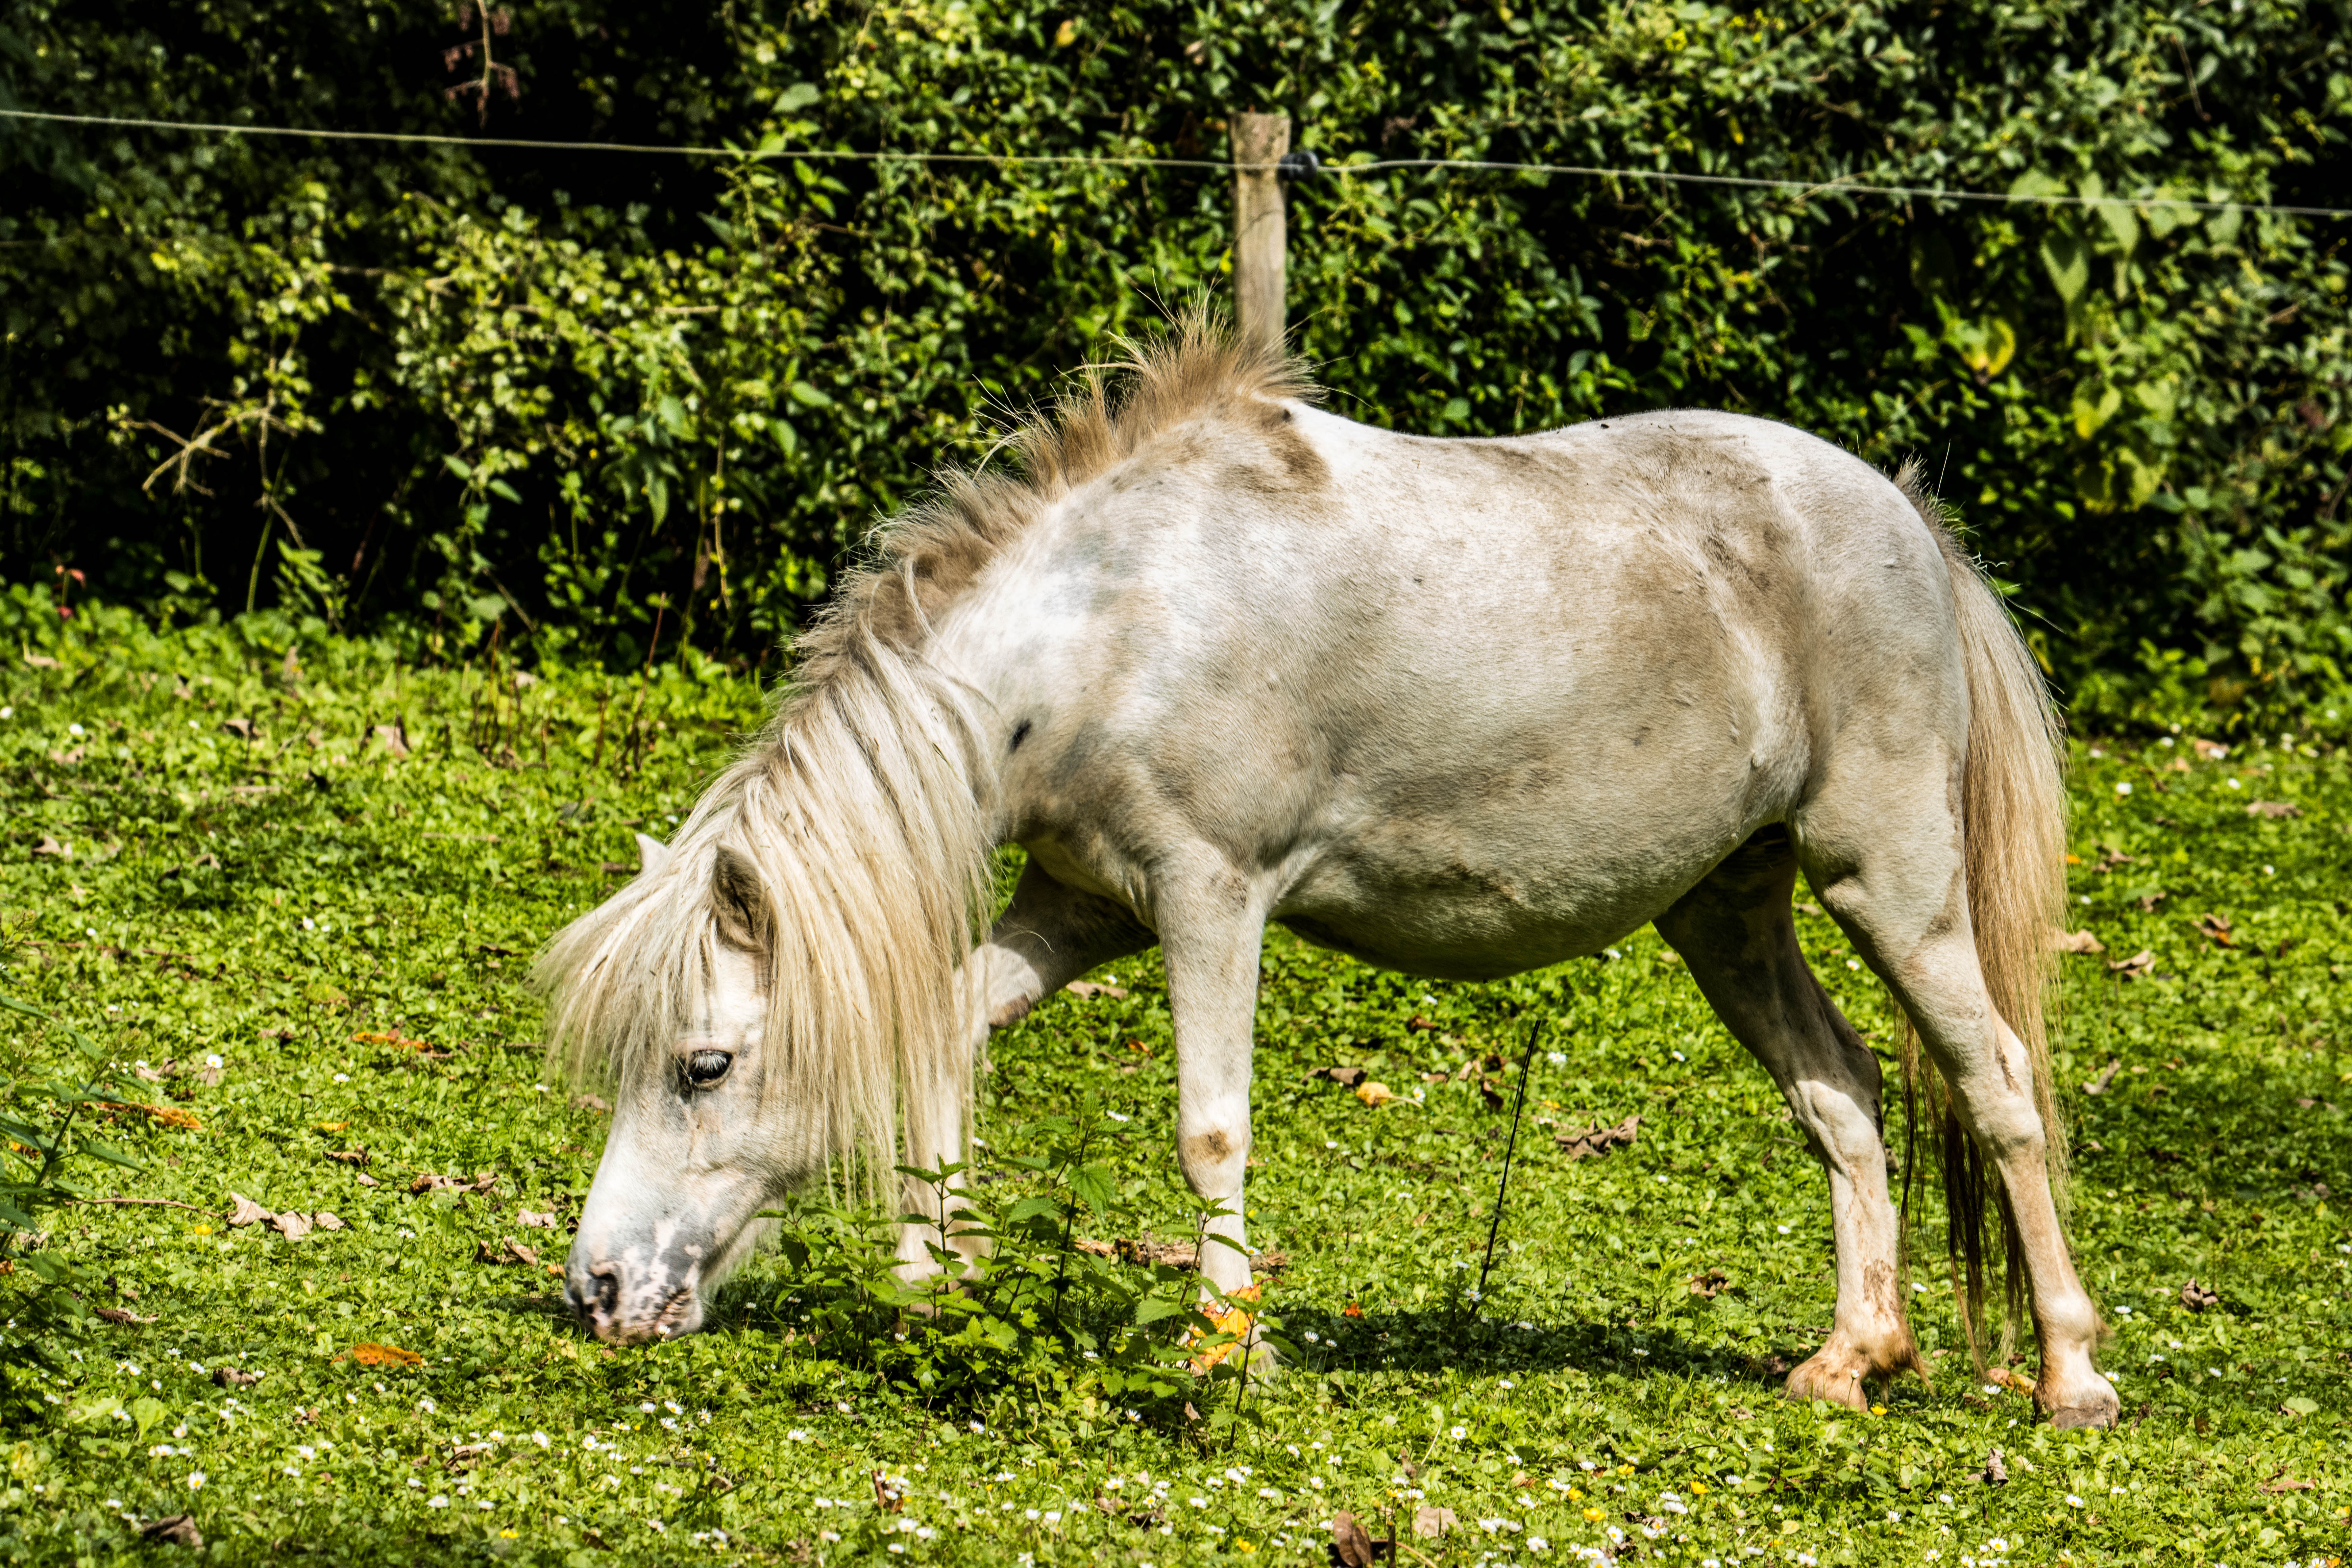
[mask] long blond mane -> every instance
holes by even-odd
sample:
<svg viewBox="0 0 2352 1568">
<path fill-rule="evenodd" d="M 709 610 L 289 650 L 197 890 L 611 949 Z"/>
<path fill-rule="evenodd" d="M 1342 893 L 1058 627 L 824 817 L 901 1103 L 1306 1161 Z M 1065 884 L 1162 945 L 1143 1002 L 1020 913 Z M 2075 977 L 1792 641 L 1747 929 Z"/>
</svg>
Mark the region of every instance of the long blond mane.
<svg viewBox="0 0 2352 1568">
<path fill-rule="evenodd" d="M 723 852 L 754 868 L 769 904 L 767 1092 L 794 1097 L 820 1119 L 824 1152 L 933 1146 L 921 1109 L 968 1096 L 978 1026 L 961 970 L 991 905 L 992 750 L 975 694 L 928 663 L 924 649 L 939 619 L 1040 516 L 1181 423 L 1310 394 L 1298 367 L 1277 350 L 1252 347 L 1196 310 L 1154 343 L 1122 342 L 1118 361 L 1088 369 L 1052 411 L 1025 421 L 1008 436 L 1014 472 L 946 471 L 933 494 L 875 532 L 866 562 L 844 576 L 832 601 L 795 642 L 793 673 L 771 720 L 701 798 L 672 842 L 670 859 L 557 934 L 536 963 L 533 981 L 550 999 L 550 1051 L 572 1073 L 617 1072 L 626 1095 L 663 1071 L 691 1018 L 719 931 L 711 888 Z"/>
</svg>

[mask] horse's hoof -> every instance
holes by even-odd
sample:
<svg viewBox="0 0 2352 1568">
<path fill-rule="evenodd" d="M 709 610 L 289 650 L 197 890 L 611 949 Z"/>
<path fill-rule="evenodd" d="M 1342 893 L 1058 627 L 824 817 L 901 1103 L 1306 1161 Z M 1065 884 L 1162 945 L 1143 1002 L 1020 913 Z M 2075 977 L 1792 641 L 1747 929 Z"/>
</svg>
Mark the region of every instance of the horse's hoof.
<svg viewBox="0 0 2352 1568">
<path fill-rule="evenodd" d="M 2113 1428 L 2118 1425 L 2120 1413 L 2119 1400 L 2111 1389 L 2103 1388 L 2100 1393 L 2076 1403 L 2052 1409 L 2050 1417 L 2053 1427 L 2061 1430 L 2081 1427 Z"/>
<path fill-rule="evenodd" d="M 1791 1371 L 1784 1389 L 1786 1398 L 1801 1403 L 1817 1399 L 1859 1410 L 1868 1409 L 1869 1402 L 1865 1381 L 1871 1369 L 1858 1357 L 1833 1353 L 1826 1349 Z"/>
</svg>

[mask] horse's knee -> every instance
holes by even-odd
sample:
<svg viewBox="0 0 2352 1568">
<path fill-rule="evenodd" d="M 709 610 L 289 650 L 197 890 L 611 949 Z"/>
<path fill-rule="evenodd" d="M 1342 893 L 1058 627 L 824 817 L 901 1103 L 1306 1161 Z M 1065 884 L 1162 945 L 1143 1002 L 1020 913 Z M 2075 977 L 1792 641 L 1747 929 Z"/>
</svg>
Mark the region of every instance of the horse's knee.
<svg viewBox="0 0 2352 1568">
<path fill-rule="evenodd" d="M 1201 1197 L 1213 1199 L 1227 1197 L 1239 1189 L 1250 1145 L 1250 1133 L 1246 1121 L 1239 1119 L 1216 1119 L 1180 1131 L 1179 1148 L 1180 1165 L 1189 1184 Z"/>
</svg>

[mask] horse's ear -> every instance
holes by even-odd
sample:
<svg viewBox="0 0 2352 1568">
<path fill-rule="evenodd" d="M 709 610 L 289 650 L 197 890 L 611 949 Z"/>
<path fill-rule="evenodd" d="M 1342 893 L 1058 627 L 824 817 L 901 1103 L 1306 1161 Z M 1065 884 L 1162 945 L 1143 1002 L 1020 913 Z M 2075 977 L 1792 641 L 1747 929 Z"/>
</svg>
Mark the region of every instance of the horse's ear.
<svg viewBox="0 0 2352 1568">
<path fill-rule="evenodd" d="M 731 945 L 763 955 L 770 952 L 773 937 L 773 916 L 768 894 L 753 863 L 730 847 L 720 846 L 714 858 L 710 901 L 723 939 Z"/>
<path fill-rule="evenodd" d="M 668 847 L 647 835 L 639 833 L 635 836 L 640 857 L 640 875 L 657 876 L 667 866 L 671 853 Z"/>
</svg>

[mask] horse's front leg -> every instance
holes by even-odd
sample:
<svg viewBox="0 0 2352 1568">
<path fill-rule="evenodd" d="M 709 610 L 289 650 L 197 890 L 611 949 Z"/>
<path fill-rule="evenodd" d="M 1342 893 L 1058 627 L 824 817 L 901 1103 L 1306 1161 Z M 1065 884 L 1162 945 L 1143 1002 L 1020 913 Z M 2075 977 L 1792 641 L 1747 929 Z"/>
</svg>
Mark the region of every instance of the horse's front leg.
<svg viewBox="0 0 2352 1568">
<path fill-rule="evenodd" d="M 964 1160 L 968 1145 L 963 1120 L 988 1031 L 1019 1021 L 1040 998 L 1099 965 L 1150 946 L 1153 935 L 1114 902 L 1057 883 L 1033 861 L 1023 875 L 1009 905 L 965 965 L 965 1015 L 958 1058 L 926 1081 L 908 1084 L 908 1163 L 933 1172 Z M 942 1244 L 970 1260 L 986 1251 L 985 1237 L 958 1233 L 971 1228 L 956 1199 L 967 1178 L 960 1171 L 940 1186 L 914 1177 L 904 1178 L 902 1213 L 925 1216 L 924 1223 L 904 1223 L 899 1229 L 897 1273 L 905 1282 L 917 1283 L 942 1271 L 934 1251 Z"/>
<path fill-rule="evenodd" d="M 1250 1091 L 1254 1019 L 1265 917 L 1258 900 L 1242 878 L 1221 868 L 1202 879 L 1204 885 L 1158 898 L 1173 1024 L 1178 1080 L 1178 1141 L 1180 1165 L 1189 1184 L 1206 1206 L 1198 1259 L 1201 1274 L 1222 1291 L 1236 1291 L 1252 1281 L 1243 1216 L 1244 1176 L 1251 1143 Z"/>
</svg>

